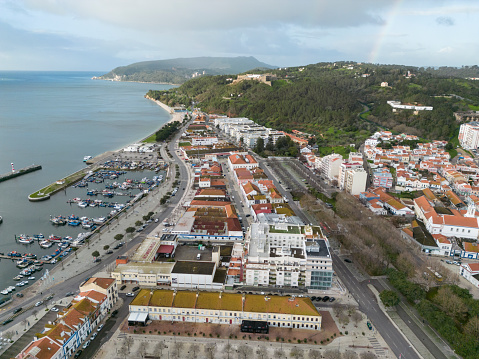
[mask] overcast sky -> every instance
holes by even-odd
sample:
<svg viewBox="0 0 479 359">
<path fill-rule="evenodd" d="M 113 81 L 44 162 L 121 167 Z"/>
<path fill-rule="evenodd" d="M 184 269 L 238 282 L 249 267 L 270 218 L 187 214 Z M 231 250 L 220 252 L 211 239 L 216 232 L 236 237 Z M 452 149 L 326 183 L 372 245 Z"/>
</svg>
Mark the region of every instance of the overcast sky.
<svg viewBox="0 0 479 359">
<path fill-rule="evenodd" d="M 366 62 L 423 66 L 456 66 L 477 64 L 479 57 L 479 0 L 240 0 L 14 0 L 0 0 L 0 70 L 89 70 L 108 71 L 115 67 L 141 61 L 182 57 L 211 56 L 253 56 L 266 63 L 279 66 L 296 66 L 326 61 L 348 60 Z"/>
</svg>

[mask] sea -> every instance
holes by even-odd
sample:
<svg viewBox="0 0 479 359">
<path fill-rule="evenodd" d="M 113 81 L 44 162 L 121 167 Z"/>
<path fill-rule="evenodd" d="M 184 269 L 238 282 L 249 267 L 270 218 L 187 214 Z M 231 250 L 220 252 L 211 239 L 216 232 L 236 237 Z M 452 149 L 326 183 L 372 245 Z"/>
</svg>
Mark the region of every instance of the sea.
<svg viewBox="0 0 479 359">
<path fill-rule="evenodd" d="M 95 156 L 107 151 L 117 150 L 146 137 L 157 130 L 170 119 L 170 115 L 158 105 L 143 97 L 148 90 L 165 90 L 173 87 L 168 85 L 92 80 L 93 76 L 101 76 L 101 72 L 0 72 L 0 174 L 11 172 L 12 164 L 16 170 L 33 164 L 42 166 L 42 170 L 34 172 L 0 183 L 0 214 L 3 218 L 0 228 L 0 253 L 6 254 L 12 251 L 23 253 L 33 253 L 40 257 L 57 249 L 56 244 L 48 249 L 42 249 L 37 242 L 27 245 L 17 243 L 14 237 L 22 234 L 31 235 L 38 234 L 76 237 L 79 232 L 86 232 L 82 228 L 68 226 L 54 227 L 49 220 L 50 216 L 71 215 L 94 217 L 106 215 L 112 208 L 88 208 L 82 209 L 75 205 L 68 204 L 67 200 L 77 197 L 86 198 L 85 189 L 71 188 L 54 195 L 48 200 L 40 202 L 29 202 L 27 198 L 29 194 L 84 167 L 83 156 Z M 20 271 L 12 260 L 0 259 L 0 291 L 16 283 L 12 280 Z M 141 178 L 152 173 L 131 172 L 122 178 Z M 117 198 L 117 202 L 125 202 L 127 197 Z M 43 273 L 35 273 L 36 281 Z"/>
</svg>

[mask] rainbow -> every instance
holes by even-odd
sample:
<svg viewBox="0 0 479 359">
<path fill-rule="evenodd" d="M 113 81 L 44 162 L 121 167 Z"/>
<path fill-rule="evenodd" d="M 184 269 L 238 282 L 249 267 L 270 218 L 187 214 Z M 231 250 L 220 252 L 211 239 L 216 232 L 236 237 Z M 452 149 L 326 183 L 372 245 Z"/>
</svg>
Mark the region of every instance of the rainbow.
<svg viewBox="0 0 479 359">
<path fill-rule="evenodd" d="M 394 0 L 394 3 L 391 8 L 389 12 L 387 13 L 386 20 L 378 36 L 370 53 L 368 58 L 368 62 L 375 63 L 379 53 L 384 41 L 384 39 L 388 33 L 393 23 L 394 17 L 395 17 L 399 7 L 403 0 Z"/>
</svg>

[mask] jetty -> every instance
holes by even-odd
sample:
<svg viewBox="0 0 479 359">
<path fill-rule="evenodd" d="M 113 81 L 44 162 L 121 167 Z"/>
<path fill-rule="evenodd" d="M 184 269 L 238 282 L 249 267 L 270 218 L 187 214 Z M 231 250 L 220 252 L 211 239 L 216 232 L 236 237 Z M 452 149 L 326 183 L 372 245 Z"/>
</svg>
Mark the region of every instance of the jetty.
<svg viewBox="0 0 479 359">
<path fill-rule="evenodd" d="M 43 169 L 41 165 L 32 165 L 23 168 L 19 170 L 17 170 L 0 175 L 0 182 L 1 182 L 32 172 Z"/>
</svg>

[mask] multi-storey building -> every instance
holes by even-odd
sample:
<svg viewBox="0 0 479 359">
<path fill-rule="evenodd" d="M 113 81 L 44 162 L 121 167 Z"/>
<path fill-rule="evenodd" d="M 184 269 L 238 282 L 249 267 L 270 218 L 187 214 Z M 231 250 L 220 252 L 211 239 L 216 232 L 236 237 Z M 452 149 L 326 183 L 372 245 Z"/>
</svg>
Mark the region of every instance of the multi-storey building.
<svg viewBox="0 0 479 359">
<path fill-rule="evenodd" d="M 306 286 L 308 289 L 323 290 L 327 290 L 331 288 L 332 284 L 333 273 L 332 260 L 326 240 L 322 239 L 318 239 L 306 242 L 307 267 L 306 270 Z"/>
<path fill-rule="evenodd" d="M 341 155 L 337 154 L 332 154 L 322 158 L 321 163 L 321 173 L 325 176 L 326 176 L 329 181 L 338 180 L 340 166 L 343 161 L 343 157 Z"/>
<path fill-rule="evenodd" d="M 393 185 L 393 179 L 392 175 L 388 169 L 387 168 L 383 168 L 373 173 L 373 182 L 374 186 L 379 187 L 385 188 L 386 189 L 390 189 Z"/>
<path fill-rule="evenodd" d="M 346 177 L 346 173 L 350 170 L 352 170 L 358 168 L 362 168 L 363 166 L 362 162 L 353 162 L 347 161 L 349 162 L 342 162 L 340 165 L 338 177 L 338 185 L 342 191 L 343 190 L 345 189 Z"/>
<path fill-rule="evenodd" d="M 360 193 L 365 191 L 367 182 L 367 172 L 362 168 L 354 168 L 356 169 L 351 169 L 346 172 L 344 187 L 344 190 L 352 195 L 359 195 Z"/>
<path fill-rule="evenodd" d="M 463 148 L 470 149 L 475 149 L 479 147 L 479 121 L 472 121 L 474 122 L 464 123 L 460 127 L 458 138 L 460 143 Z"/>
</svg>

